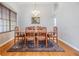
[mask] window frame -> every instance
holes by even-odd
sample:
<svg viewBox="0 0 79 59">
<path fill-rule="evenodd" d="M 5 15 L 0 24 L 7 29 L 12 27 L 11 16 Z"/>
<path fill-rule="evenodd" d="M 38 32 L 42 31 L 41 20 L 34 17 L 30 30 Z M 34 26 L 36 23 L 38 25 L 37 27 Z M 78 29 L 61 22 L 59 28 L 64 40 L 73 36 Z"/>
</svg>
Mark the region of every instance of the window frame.
<svg viewBox="0 0 79 59">
<path fill-rule="evenodd" d="M 11 15 L 9 14 L 12 12 L 15 14 L 15 26 L 17 25 L 17 13 L 3 5 L 2 3 L 0 3 L 0 8 L 1 8 L 1 17 L 0 20 L 6 21 L 6 24 L 5 27 L 6 27 L 6 31 L 4 31 L 4 29 L 3 30 L 2 32 L 0 32 L 1 35 L 2 33 L 7 33 L 7 32 L 10 32 L 15 30 L 11 30 L 11 22 L 12 20 L 11 20 Z M 4 13 L 7 13 L 5 14 L 7 16 L 5 17 L 6 19 L 2 18 L 3 17 L 3 12 L 2 12 L 3 11 L 2 8 L 5 8 L 5 10 L 6 12 L 4 12 Z M 4 28 L 4 24 L 3 25 L 0 25 L 0 26 L 3 26 L 3 28 Z M 7 25 L 7 23 L 9 21 L 9 25 Z M 7 28 L 8 28 L 8 31 Z M 8 15 L 8 16 L 7 15 Z"/>
</svg>

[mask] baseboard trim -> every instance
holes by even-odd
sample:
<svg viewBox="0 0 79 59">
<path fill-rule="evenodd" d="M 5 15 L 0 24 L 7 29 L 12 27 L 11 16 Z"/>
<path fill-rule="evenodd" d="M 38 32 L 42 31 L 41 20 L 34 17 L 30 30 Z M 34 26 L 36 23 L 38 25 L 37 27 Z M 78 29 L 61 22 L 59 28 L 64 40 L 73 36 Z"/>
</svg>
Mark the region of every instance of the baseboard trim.
<svg viewBox="0 0 79 59">
<path fill-rule="evenodd" d="M 65 41 L 61 39 L 58 39 L 61 41 L 74 49 L 79 52 L 79 49 L 72 45 Z"/>
<path fill-rule="evenodd" d="M 9 42 L 14 39 L 14 37 L 8 40 L 2 44 L 0 46 L 1 47 Z"/>
</svg>

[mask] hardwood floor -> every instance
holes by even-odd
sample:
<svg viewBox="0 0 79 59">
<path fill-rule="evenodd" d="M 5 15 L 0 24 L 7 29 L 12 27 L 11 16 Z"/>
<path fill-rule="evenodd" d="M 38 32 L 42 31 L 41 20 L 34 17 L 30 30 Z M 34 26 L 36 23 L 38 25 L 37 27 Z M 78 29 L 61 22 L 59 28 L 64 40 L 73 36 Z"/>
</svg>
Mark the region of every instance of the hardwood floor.
<svg viewBox="0 0 79 59">
<path fill-rule="evenodd" d="M 8 50 L 13 44 L 13 40 L 11 41 L 5 45 L 1 47 L 1 55 L 4 56 L 79 56 L 79 52 L 76 51 L 72 48 L 60 41 L 59 40 L 59 45 L 65 49 L 65 52 L 7 52 L 7 48 Z"/>
<path fill-rule="evenodd" d="M 1 46 L 0 48 L 0 56 L 1 54 Z"/>
</svg>

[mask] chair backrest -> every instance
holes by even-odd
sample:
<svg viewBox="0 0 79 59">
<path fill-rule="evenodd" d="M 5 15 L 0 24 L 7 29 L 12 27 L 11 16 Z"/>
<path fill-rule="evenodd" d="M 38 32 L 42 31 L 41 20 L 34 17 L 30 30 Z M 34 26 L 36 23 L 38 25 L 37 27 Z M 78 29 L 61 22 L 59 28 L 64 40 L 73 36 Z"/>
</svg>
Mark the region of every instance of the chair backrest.
<svg viewBox="0 0 79 59">
<path fill-rule="evenodd" d="M 37 26 L 36 29 L 38 30 L 42 30 L 42 27 L 41 26 Z"/>
<path fill-rule="evenodd" d="M 17 25 L 15 28 L 16 33 L 17 32 L 19 31 L 19 27 Z"/>
<path fill-rule="evenodd" d="M 19 36 L 20 32 L 20 29 L 17 25 L 15 28 L 15 36 Z"/>
<path fill-rule="evenodd" d="M 54 35 L 58 36 L 58 29 L 55 25 L 55 27 L 53 27 L 53 35 Z"/>
<path fill-rule="evenodd" d="M 37 30 L 37 36 L 46 36 L 47 30 L 47 28 L 45 27 L 39 27 Z"/>
<path fill-rule="evenodd" d="M 42 36 L 46 36 L 47 28 L 45 27 L 38 26 L 37 25 L 36 30 L 34 26 L 29 26 L 31 27 L 26 27 L 25 30 L 26 36 L 36 36 L 34 35 Z M 37 29 L 37 34 L 35 34 L 35 33 Z"/>
<path fill-rule="evenodd" d="M 34 27 L 27 27 L 26 26 L 25 31 L 26 36 L 35 36 L 34 29 Z"/>
<path fill-rule="evenodd" d="M 43 32 L 47 31 L 47 28 L 45 27 L 37 26 L 36 29 L 37 27 L 37 31 L 43 31 Z"/>
<path fill-rule="evenodd" d="M 33 26 L 29 26 L 31 27 L 27 27 L 25 28 L 25 32 L 26 32 L 30 31 L 31 32 L 35 30 L 35 27 Z"/>
</svg>

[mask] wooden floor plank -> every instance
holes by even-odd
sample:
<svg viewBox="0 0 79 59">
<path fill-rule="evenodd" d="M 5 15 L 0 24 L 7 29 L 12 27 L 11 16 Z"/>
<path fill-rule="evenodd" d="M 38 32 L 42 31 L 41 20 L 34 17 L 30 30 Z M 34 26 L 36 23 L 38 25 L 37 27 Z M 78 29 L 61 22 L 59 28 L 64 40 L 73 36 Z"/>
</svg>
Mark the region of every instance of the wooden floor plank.
<svg viewBox="0 0 79 59">
<path fill-rule="evenodd" d="M 59 46 L 60 46 L 65 49 L 65 52 L 7 52 L 8 49 L 14 44 L 13 41 L 13 40 L 9 42 L 8 43 L 1 47 L 1 55 L 4 56 L 79 56 L 79 52 L 75 52 L 77 51 L 67 45 L 60 41 L 59 42 Z"/>
</svg>

